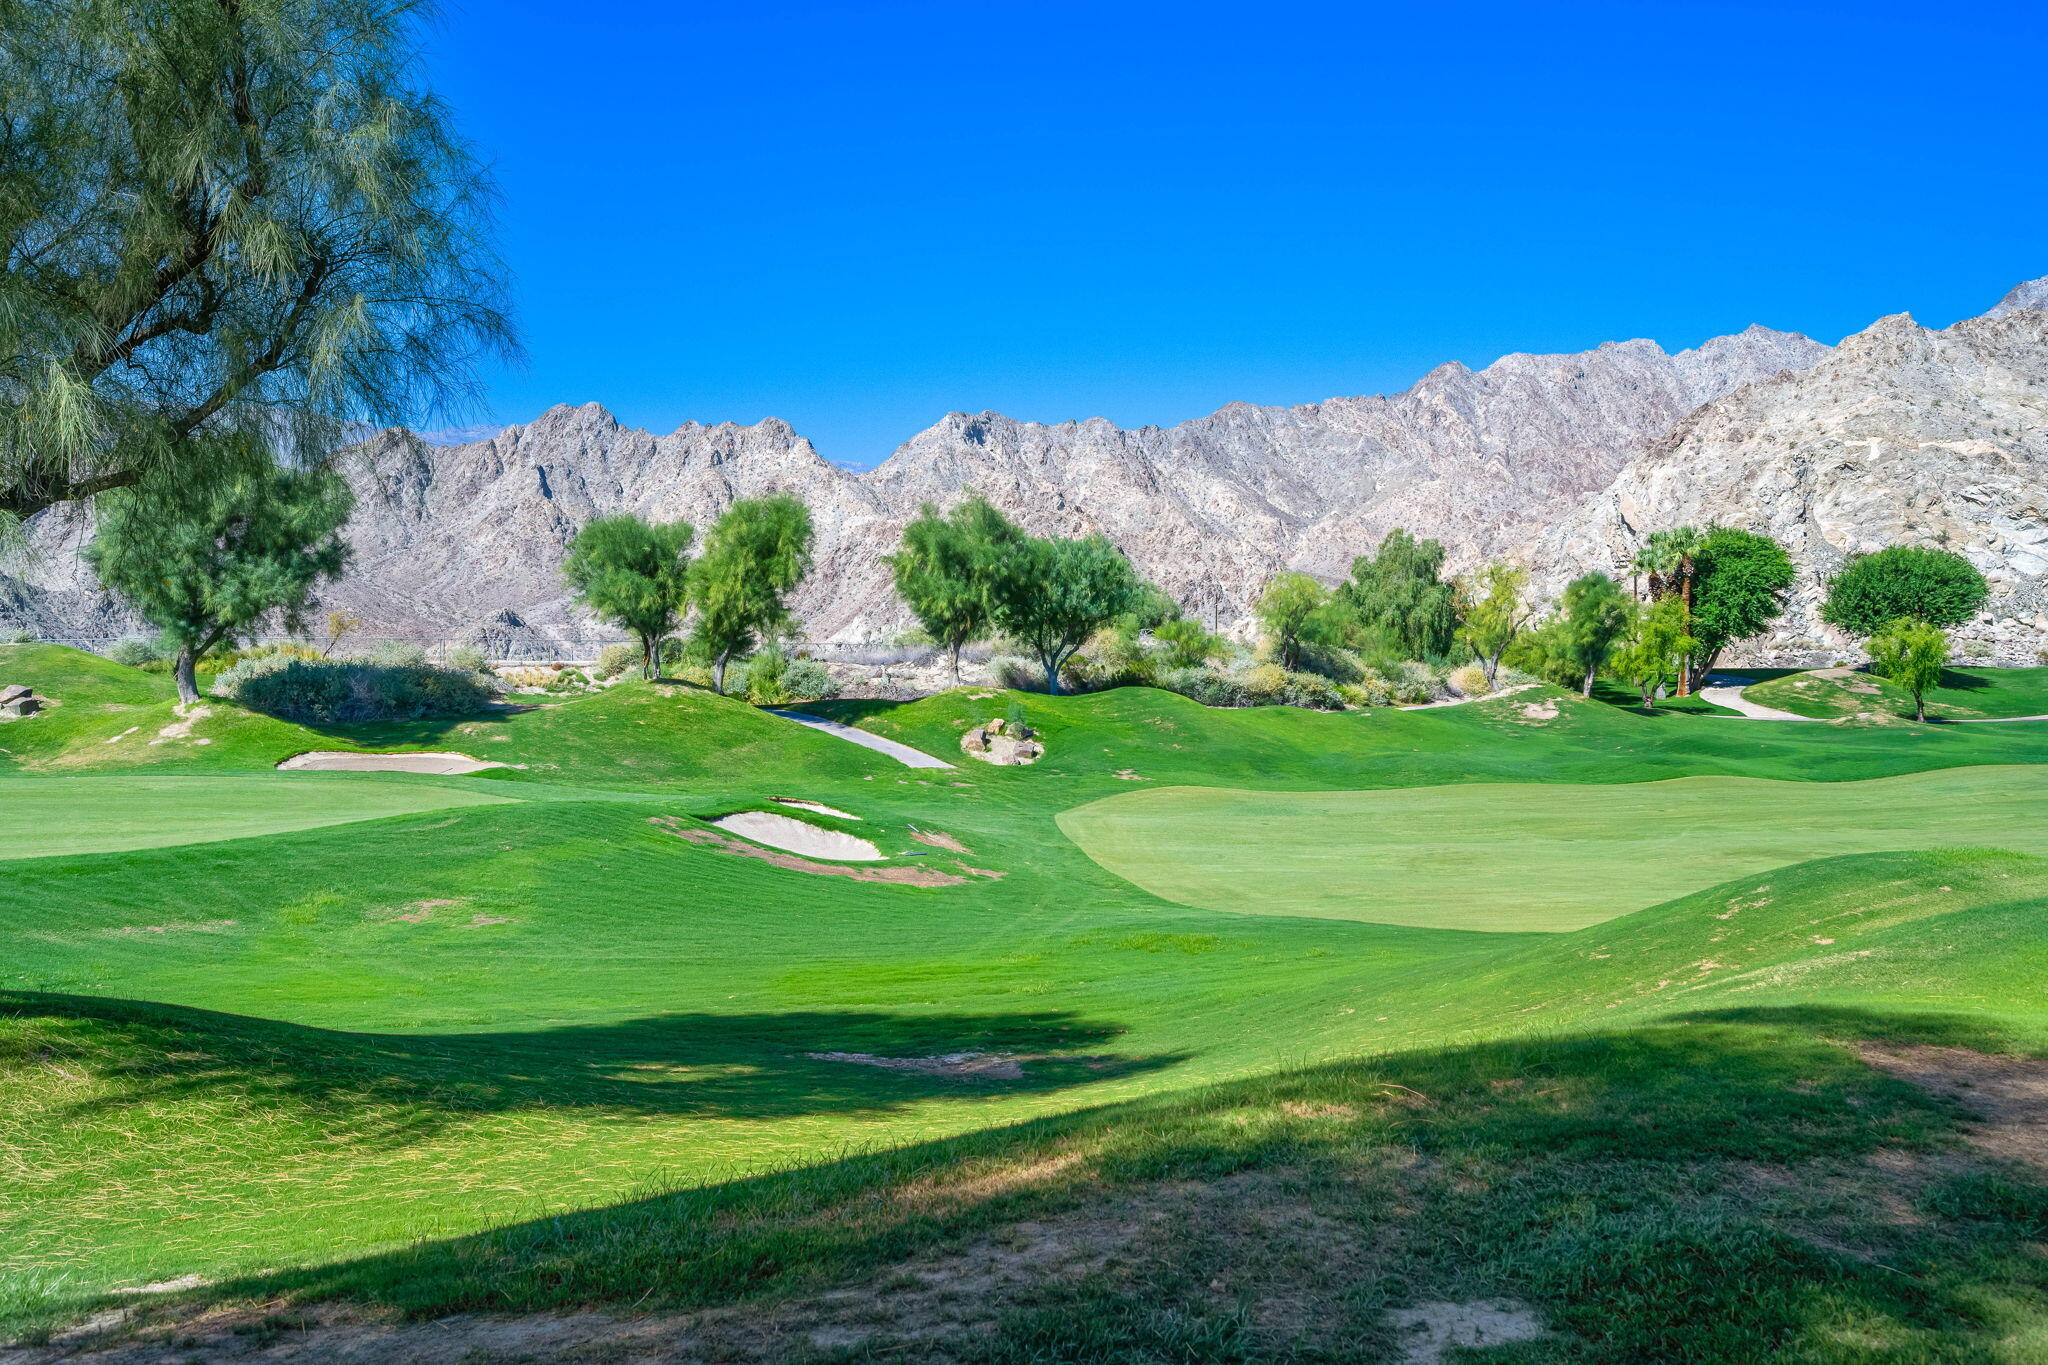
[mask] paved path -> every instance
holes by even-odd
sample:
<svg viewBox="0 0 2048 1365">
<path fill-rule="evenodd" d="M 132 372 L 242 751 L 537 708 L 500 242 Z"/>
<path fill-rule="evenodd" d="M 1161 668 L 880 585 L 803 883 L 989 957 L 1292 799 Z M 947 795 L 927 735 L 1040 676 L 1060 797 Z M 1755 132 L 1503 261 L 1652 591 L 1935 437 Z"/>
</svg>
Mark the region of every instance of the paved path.
<svg viewBox="0 0 2048 1365">
<path fill-rule="evenodd" d="M 1461 697 L 1435 701 L 1429 703 L 1405 705 L 1395 708 L 1406 711 L 1438 708 L 1461 705 L 1476 701 L 1497 699 L 1513 695 L 1531 689 L 1539 684 L 1525 683 L 1479 697 Z"/>
<path fill-rule="evenodd" d="M 912 768 L 949 769 L 955 765 L 898 742 L 828 719 L 796 711 L 765 708 L 772 714 L 777 715 L 889 756 Z"/>
<path fill-rule="evenodd" d="M 2048 721 L 2048 715 L 2035 715 L 2018 717 L 1978 717 L 1972 718 L 1938 717 L 1932 718 L 1941 723 L 1947 724 L 1966 723 L 2003 723 Z"/>
<path fill-rule="evenodd" d="M 1745 676 L 1715 673 L 1710 675 L 1698 694 L 1704 700 L 1737 712 L 1742 716 L 1750 719 L 1809 722 L 1819 723 L 1817 718 L 1801 715 L 1751 702 L 1742 696 L 1743 688 L 1756 680 Z"/>
</svg>

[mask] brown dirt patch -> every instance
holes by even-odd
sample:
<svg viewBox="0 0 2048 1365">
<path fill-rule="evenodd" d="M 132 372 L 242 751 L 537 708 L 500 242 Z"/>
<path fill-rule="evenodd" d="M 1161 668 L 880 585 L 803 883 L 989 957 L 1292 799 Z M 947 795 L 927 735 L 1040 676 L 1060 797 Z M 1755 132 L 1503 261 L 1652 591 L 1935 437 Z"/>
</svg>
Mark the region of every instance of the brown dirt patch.
<svg viewBox="0 0 2048 1365">
<path fill-rule="evenodd" d="M 918 829 L 913 831 L 912 837 L 918 842 L 959 854 L 971 854 L 973 851 L 955 837 L 942 831 Z"/>
<path fill-rule="evenodd" d="M 812 875 L 845 877 L 857 881 L 932 887 L 964 884 L 965 878 L 927 868 L 905 867 L 872 868 L 823 863 L 756 845 L 708 829 L 692 828 L 676 817 L 650 817 L 648 822 L 676 837 L 690 842 L 707 844 L 732 855 L 756 859 L 784 869 Z"/>
<path fill-rule="evenodd" d="M 890 1070 L 940 1076 L 997 1079 L 1024 1079 L 1023 1063 L 1026 1059 L 979 1052 L 968 1052 L 919 1058 L 892 1058 L 873 1054 L 846 1052 L 807 1052 L 806 1056 L 813 1059 L 861 1065 Z"/>
<path fill-rule="evenodd" d="M 1959 1047 L 1864 1045 L 1857 1050 L 1867 1064 L 1960 1106 L 1972 1117 L 1964 1135 L 1976 1149 L 1990 1156 L 2048 1171 L 2048 1060 L 1983 1053 Z"/>
</svg>

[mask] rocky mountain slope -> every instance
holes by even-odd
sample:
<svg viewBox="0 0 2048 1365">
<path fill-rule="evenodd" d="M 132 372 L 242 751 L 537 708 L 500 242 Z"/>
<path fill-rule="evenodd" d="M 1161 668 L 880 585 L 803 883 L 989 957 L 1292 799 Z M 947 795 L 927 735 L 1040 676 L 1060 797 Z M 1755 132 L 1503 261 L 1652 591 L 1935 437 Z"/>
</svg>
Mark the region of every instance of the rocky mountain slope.
<svg viewBox="0 0 2048 1365">
<path fill-rule="evenodd" d="M 1813 340 L 1760 327 L 1670 355 L 1649 341 L 1613 342 L 1574 356 L 1510 355 L 1481 370 L 1445 364 L 1401 394 L 1278 408 L 1238 403 L 1179 426 L 1123 429 L 1101 419 L 1050 425 L 954 412 L 865 474 L 833 466 L 784 423 L 687 425 L 663 437 L 621 426 L 598 405 L 563 406 L 483 440 L 440 448 L 398 429 L 379 433 L 347 457 L 360 504 L 351 530 L 356 564 L 326 601 L 364 616 L 373 632 L 430 641 L 479 640 L 511 654 L 577 652 L 612 634 L 579 619 L 558 582 L 563 544 L 588 516 L 623 509 L 705 525 L 733 497 L 783 490 L 806 499 L 818 528 L 817 565 L 796 603 L 813 640 L 885 639 L 905 624 L 881 560 L 922 501 L 949 503 L 973 488 L 1040 533 L 1104 532 L 1190 610 L 1232 625 L 1271 572 L 1292 566 L 1333 579 L 1394 525 L 1444 539 L 1459 564 L 1508 553 L 1557 570 L 1618 562 L 1641 531 L 1680 520 L 1721 520 L 1778 529 L 1819 567 L 1872 543 L 1943 533 L 2007 579 L 2001 609 L 2028 612 L 2039 595 L 2040 518 L 2013 489 L 2039 476 L 2046 281 L 2022 287 L 1987 318 L 1936 334 L 1890 318 L 1835 351 Z M 54 516 L 33 528 L 33 556 L 0 584 L 0 617 L 52 635 L 105 638 L 134 630 L 75 560 L 88 527 Z M 1856 496 L 1821 495 L 1827 519 L 1802 522 L 1815 479 L 1834 488 L 1841 473 L 1758 476 L 1766 450 L 1804 472 L 1827 469 L 1827 451 L 1862 442 Z M 1991 632 L 2017 642 L 2029 618 Z M 1803 614 L 1786 638 L 1813 633 Z"/>
</svg>

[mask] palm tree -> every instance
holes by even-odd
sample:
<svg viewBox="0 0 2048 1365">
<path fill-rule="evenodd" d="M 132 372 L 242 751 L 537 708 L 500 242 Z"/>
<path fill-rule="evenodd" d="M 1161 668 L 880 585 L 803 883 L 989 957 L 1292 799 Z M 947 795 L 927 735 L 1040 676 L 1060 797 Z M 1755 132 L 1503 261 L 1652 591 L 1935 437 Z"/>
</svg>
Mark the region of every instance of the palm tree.
<svg viewBox="0 0 2048 1365">
<path fill-rule="evenodd" d="M 1633 572 L 1644 574 L 1648 579 L 1648 595 L 1651 602 L 1674 594 L 1682 598 L 1689 621 L 1693 609 L 1696 560 L 1705 537 L 1703 532 L 1691 525 L 1652 532 L 1646 539 L 1631 566 Z M 1691 689 L 1688 670 L 1680 669 L 1679 696 L 1688 695 Z"/>
</svg>

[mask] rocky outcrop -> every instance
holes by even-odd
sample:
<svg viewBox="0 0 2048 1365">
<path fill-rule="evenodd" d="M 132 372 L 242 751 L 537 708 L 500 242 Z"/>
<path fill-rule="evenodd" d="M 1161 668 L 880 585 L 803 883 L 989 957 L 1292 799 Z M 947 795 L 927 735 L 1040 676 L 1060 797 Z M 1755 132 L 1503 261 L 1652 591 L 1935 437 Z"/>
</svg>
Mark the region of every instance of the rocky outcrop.
<svg viewBox="0 0 2048 1365">
<path fill-rule="evenodd" d="M 559 580 L 563 547 L 583 520 L 618 509 L 705 525 L 733 498 L 786 490 L 807 501 L 817 530 L 816 565 L 794 604 L 813 640 L 885 639 L 906 624 L 883 559 L 918 506 L 978 491 L 1037 533 L 1103 532 L 1189 610 L 1231 627 L 1273 571 L 1294 567 L 1332 579 L 1395 525 L 1446 541 L 1456 566 L 1504 553 L 1556 570 L 1624 561 L 1642 531 L 1690 519 L 1781 527 L 1814 574 L 1885 538 L 1947 535 L 2003 581 L 1995 639 L 2025 635 L 2039 591 L 2039 513 L 2017 489 L 2039 475 L 2039 402 L 2048 367 L 2040 330 L 2047 281 L 2021 286 L 1984 319 L 1936 334 L 1888 319 L 1842 348 L 1759 327 L 1671 355 L 1647 340 L 1610 343 L 1579 355 L 1509 355 L 1480 370 L 1445 364 L 1402 393 L 1279 408 L 1239 403 L 1177 426 L 1122 429 L 1102 419 L 1041 425 L 989 413 L 948 415 L 866 474 L 833 466 L 784 423 L 687 425 L 663 437 L 621 425 L 596 404 L 551 409 L 534 422 L 446 448 L 398 429 L 377 433 L 344 459 L 358 496 L 352 570 L 325 598 L 369 622 L 366 633 L 482 645 L 501 655 L 589 653 L 615 633 L 580 619 Z M 0 574 L 0 620 L 55 637 L 112 639 L 137 628 L 97 590 L 75 555 L 90 529 L 58 513 L 31 527 L 31 555 L 11 578 Z M 1811 506 L 1823 507 L 1824 531 L 1799 520 Z M 1811 634 L 1809 601 L 1788 629 Z M 1852 468 L 1827 462 L 1854 447 Z"/>
<path fill-rule="evenodd" d="M 1817 620 L 1826 580 L 1851 555 L 1902 543 L 1946 546 L 1964 554 L 1984 572 L 1994 591 L 1984 616 L 1957 632 L 1965 655 L 2031 663 L 2048 640 L 2048 313 L 2013 301 L 2048 301 L 2048 281 L 2018 290 L 1990 314 L 1940 330 L 1921 328 L 1903 314 L 1882 319 L 1810 369 L 1751 384 L 1699 409 L 1620 473 L 1613 483 L 1524 552 L 1554 587 L 1570 570 L 1597 567 L 1623 572 L 1645 532 L 1663 526 L 1717 522 L 1769 533 L 1788 546 L 1801 575 L 1790 608 L 1771 639 L 1757 642 L 1751 652 L 1772 657 L 1852 654 L 1855 646 Z"/>
</svg>

